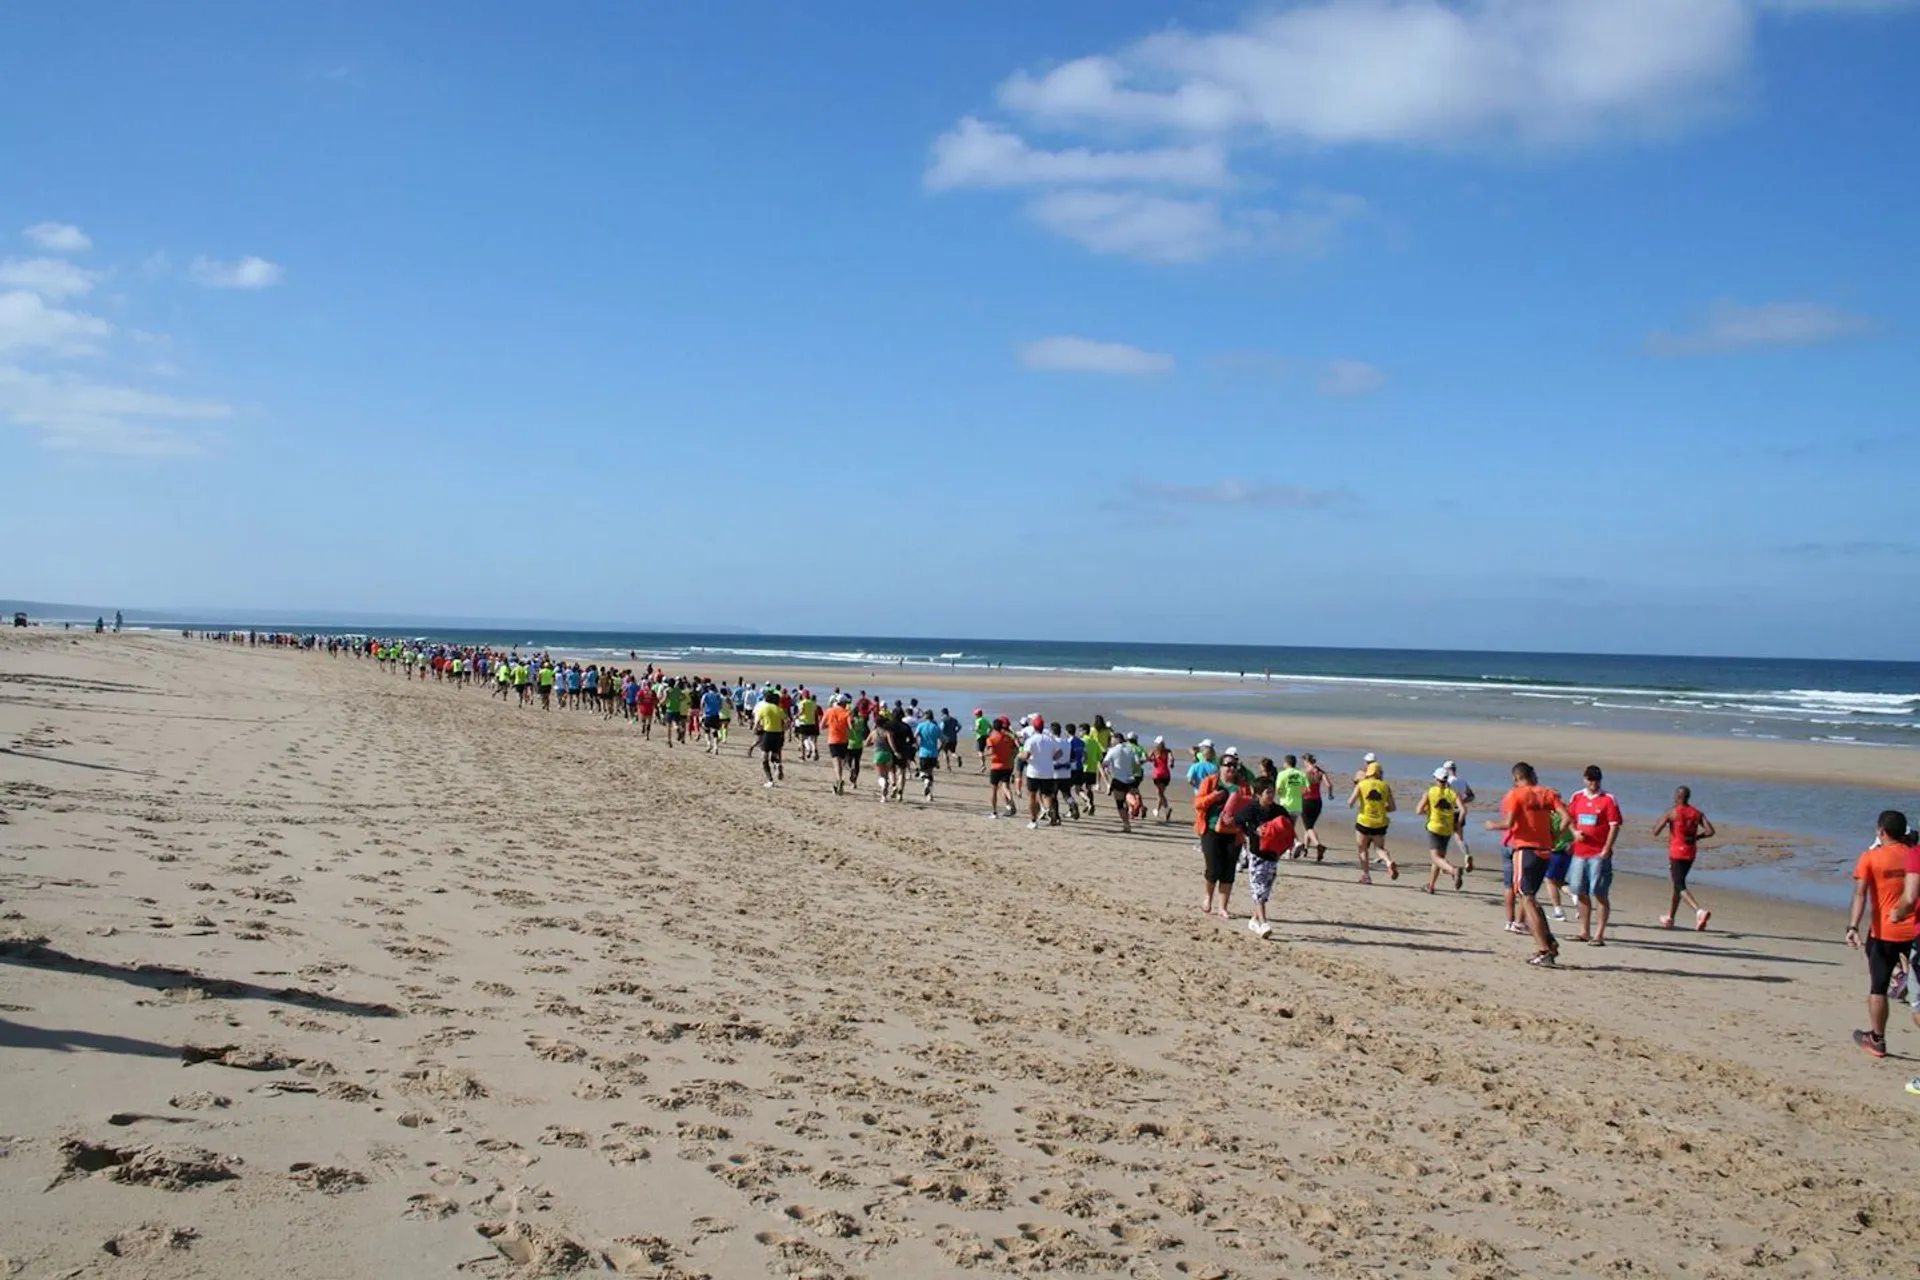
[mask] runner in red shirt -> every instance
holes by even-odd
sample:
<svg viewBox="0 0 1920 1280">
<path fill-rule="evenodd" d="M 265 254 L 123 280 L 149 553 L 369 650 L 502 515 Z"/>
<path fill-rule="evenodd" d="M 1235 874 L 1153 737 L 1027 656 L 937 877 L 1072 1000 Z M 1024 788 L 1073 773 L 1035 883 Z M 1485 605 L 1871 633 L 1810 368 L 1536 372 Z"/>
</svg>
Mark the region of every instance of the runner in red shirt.
<svg viewBox="0 0 1920 1280">
<path fill-rule="evenodd" d="M 1672 892 L 1669 910 L 1660 920 L 1661 927 L 1671 929 L 1682 899 L 1696 911 L 1696 930 L 1705 930 L 1712 913 L 1703 907 L 1688 888 L 1687 879 L 1696 859 L 1699 841 L 1714 838 L 1717 833 L 1713 825 L 1703 812 L 1690 804 L 1690 788 L 1682 786 L 1676 789 L 1673 805 L 1653 828 L 1652 833 L 1656 838 L 1664 832 L 1670 833 L 1669 863 Z"/>
<path fill-rule="evenodd" d="M 1610 913 L 1610 890 L 1613 877 L 1613 853 L 1622 820 L 1621 810 L 1613 797 L 1602 789 L 1602 770 L 1590 764 L 1583 772 L 1586 787 L 1566 802 L 1574 836 L 1572 865 L 1568 885 L 1579 901 L 1580 941 L 1596 946 L 1605 946 L 1605 933 Z"/>
<path fill-rule="evenodd" d="M 1536 954 L 1528 963 L 1541 966 L 1555 965 L 1559 948 L 1537 899 L 1554 842 L 1553 818 L 1557 813 L 1564 823 L 1572 821 L 1558 793 L 1538 785 L 1536 770 L 1528 763 L 1519 762 L 1512 768 L 1513 787 L 1502 801 L 1501 818 L 1485 823 L 1488 830 L 1506 832 L 1514 854 L 1514 886 L 1520 911 L 1537 947 Z"/>
</svg>

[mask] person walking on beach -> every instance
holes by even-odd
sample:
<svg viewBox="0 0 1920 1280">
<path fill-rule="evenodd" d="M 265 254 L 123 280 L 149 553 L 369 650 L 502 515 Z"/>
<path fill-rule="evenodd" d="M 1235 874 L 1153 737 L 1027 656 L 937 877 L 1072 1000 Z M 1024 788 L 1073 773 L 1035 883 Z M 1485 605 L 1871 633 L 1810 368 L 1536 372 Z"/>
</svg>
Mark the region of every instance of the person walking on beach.
<svg viewBox="0 0 1920 1280">
<path fill-rule="evenodd" d="M 1194 797 L 1195 831 L 1200 840 L 1205 888 L 1202 912 L 1225 921 L 1230 919 L 1229 903 L 1243 842 L 1242 830 L 1226 815 L 1229 804 L 1247 785 L 1249 780 L 1240 766 L 1237 751 L 1230 748 L 1221 758 L 1216 768 L 1203 777 Z"/>
<path fill-rule="evenodd" d="M 1688 888 L 1688 876 L 1696 861 L 1699 841 L 1714 838 L 1717 833 L 1712 823 L 1702 811 L 1691 804 L 1690 788 L 1682 785 L 1676 789 L 1673 804 L 1651 831 L 1656 839 L 1664 832 L 1670 836 L 1669 861 L 1671 896 L 1669 910 L 1659 921 L 1662 928 L 1671 929 L 1682 901 L 1695 910 L 1696 930 L 1705 931 L 1712 913 L 1703 907 Z"/>
<path fill-rule="evenodd" d="M 1559 793 L 1539 785 L 1535 769 L 1527 762 L 1518 762 L 1512 768 L 1513 785 L 1503 800 L 1500 818 L 1487 821 L 1487 830 L 1505 832 L 1514 854 L 1514 896 L 1537 951 L 1528 963 L 1549 968 L 1557 962 L 1559 947 L 1536 896 L 1545 876 L 1548 854 L 1553 842 L 1553 821 L 1556 815 L 1569 827 L 1573 824 Z"/>
<path fill-rule="evenodd" d="M 1911 915 L 1897 921 L 1894 916 L 1903 899 L 1909 851 L 1905 843 L 1909 826 L 1903 812 L 1888 810 L 1879 815 L 1875 843 L 1858 858 L 1854 871 L 1854 887 L 1845 939 L 1849 946 L 1865 951 L 1869 970 L 1868 1029 L 1853 1032 L 1853 1042 L 1871 1057 L 1887 1057 L 1885 1034 L 1889 1010 L 1889 989 L 1894 973 L 1903 963 L 1911 964 L 1915 939 L 1920 927 Z"/>
<path fill-rule="evenodd" d="M 1430 876 L 1424 891 L 1430 894 L 1435 893 L 1440 873 L 1445 872 L 1452 876 L 1455 891 L 1461 890 L 1465 874 L 1450 863 L 1447 857 L 1460 817 L 1460 801 L 1450 782 L 1446 769 L 1442 767 L 1434 771 L 1433 782 L 1425 792 L 1417 808 L 1417 813 L 1425 817 L 1430 853 Z"/>
<path fill-rule="evenodd" d="M 1262 938 L 1268 937 L 1272 930 L 1266 911 L 1277 877 L 1279 860 L 1297 848 L 1297 836 L 1293 816 L 1279 800 L 1272 782 L 1260 782 L 1255 785 L 1253 802 L 1235 816 L 1235 821 L 1242 829 L 1246 843 L 1249 887 L 1254 906 L 1248 924 L 1249 931 Z"/>
<path fill-rule="evenodd" d="M 1610 913 L 1610 891 L 1613 878 L 1613 855 L 1622 820 L 1621 810 L 1612 796 L 1602 789 L 1603 774 L 1599 767 L 1591 764 L 1582 772 L 1586 787 L 1566 802 L 1574 831 L 1573 859 L 1569 884 L 1578 901 L 1580 932 L 1577 939 L 1597 947 L 1605 945 L 1605 933 Z"/>
<path fill-rule="evenodd" d="M 1372 884 L 1371 869 L 1376 855 L 1387 864 L 1390 879 L 1398 880 L 1399 869 L 1385 843 L 1391 815 L 1397 807 L 1390 785 L 1384 780 L 1382 766 L 1370 756 L 1354 786 L 1347 806 L 1356 810 L 1355 829 L 1362 884 Z"/>
<path fill-rule="evenodd" d="M 1322 812 L 1325 797 L 1333 792 L 1333 779 L 1309 752 L 1303 757 L 1308 781 L 1303 794 L 1298 826 L 1304 846 L 1312 850 L 1316 862 L 1324 861 L 1326 846 L 1317 833 L 1316 827 Z"/>
</svg>

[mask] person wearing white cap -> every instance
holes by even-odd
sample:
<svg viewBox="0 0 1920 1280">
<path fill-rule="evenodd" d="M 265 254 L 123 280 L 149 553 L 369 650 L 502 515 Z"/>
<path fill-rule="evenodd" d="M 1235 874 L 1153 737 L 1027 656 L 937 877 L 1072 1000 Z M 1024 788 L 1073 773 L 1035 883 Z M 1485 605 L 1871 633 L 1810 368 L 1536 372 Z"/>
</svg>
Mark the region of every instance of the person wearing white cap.
<svg viewBox="0 0 1920 1280">
<path fill-rule="evenodd" d="M 1446 775 L 1446 783 L 1455 793 L 1459 803 L 1458 821 L 1455 837 L 1459 841 L 1463 856 L 1461 868 L 1463 873 L 1473 873 L 1474 861 L 1468 842 L 1468 814 L 1475 797 L 1473 790 L 1459 775 L 1455 761 L 1448 760 L 1441 766 Z"/>
<path fill-rule="evenodd" d="M 1149 776 L 1155 789 L 1156 798 L 1153 813 L 1165 825 L 1171 821 L 1171 810 L 1167 795 L 1167 787 L 1171 784 L 1173 755 L 1163 736 L 1156 736 L 1146 756 Z"/>
<path fill-rule="evenodd" d="M 1366 777 L 1369 767 L 1377 763 L 1377 757 L 1375 753 L 1368 751 L 1363 757 L 1362 765 L 1356 771 L 1353 777 L 1354 782 L 1358 783 Z"/>
<path fill-rule="evenodd" d="M 1376 855 L 1387 863 L 1390 878 L 1398 880 L 1398 867 L 1387 847 L 1386 840 L 1391 814 L 1397 807 L 1391 788 L 1384 778 L 1382 767 L 1377 761 L 1367 763 L 1349 798 L 1348 806 L 1356 810 L 1355 828 L 1362 884 L 1371 884 L 1371 867 Z"/>
<path fill-rule="evenodd" d="M 1439 875 L 1444 871 L 1452 876 L 1456 892 L 1462 888 L 1464 876 L 1462 872 L 1445 858 L 1461 820 L 1461 807 L 1458 795 L 1450 784 L 1447 770 L 1444 766 L 1433 770 L 1433 781 L 1417 806 L 1417 813 L 1425 817 L 1431 861 L 1429 880 L 1423 891 L 1435 893 Z"/>
<path fill-rule="evenodd" d="M 1187 770 L 1187 781 L 1190 788 L 1197 793 L 1206 778 L 1219 772 L 1219 765 L 1214 757 L 1212 739 L 1203 739 L 1193 749 L 1194 760 Z"/>
</svg>

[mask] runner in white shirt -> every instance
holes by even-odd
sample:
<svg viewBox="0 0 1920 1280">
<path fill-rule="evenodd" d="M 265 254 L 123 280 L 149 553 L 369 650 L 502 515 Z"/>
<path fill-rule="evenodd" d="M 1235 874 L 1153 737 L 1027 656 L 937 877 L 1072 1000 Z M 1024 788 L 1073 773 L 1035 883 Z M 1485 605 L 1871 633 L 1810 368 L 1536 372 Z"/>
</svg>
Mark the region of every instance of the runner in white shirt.
<svg viewBox="0 0 1920 1280">
<path fill-rule="evenodd" d="M 1037 829 L 1040 823 L 1042 800 L 1047 805 L 1049 825 L 1058 826 L 1060 822 L 1055 777 L 1061 766 L 1060 758 L 1066 754 L 1058 740 L 1046 728 L 1043 718 L 1033 717 L 1030 732 L 1022 748 L 1026 761 L 1024 772 L 1028 794 L 1030 816 L 1029 829 Z"/>
<path fill-rule="evenodd" d="M 1109 775 L 1110 793 L 1115 801 L 1123 831 L 1130 833 L 1132 829 L 1128 806 L 1130 798 L 1138 789 L 1140 781 L 1140 761 L 1132 746 L 1125 739 L 1117 739 L 1101 760 Z"/>
</svg>

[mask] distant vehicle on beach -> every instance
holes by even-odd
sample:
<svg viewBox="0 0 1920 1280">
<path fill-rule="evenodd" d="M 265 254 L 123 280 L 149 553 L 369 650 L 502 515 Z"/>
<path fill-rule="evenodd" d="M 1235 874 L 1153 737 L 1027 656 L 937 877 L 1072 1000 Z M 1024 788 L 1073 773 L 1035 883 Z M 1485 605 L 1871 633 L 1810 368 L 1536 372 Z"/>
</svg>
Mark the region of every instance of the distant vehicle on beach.
<svg viewBox="0 0 1920 1280">
<path fill-rule="evenodd" d="M 13 625 L 18 628 L 24 628 L 29 626 L 28 614 L 24 611 L 16 611 L 13 617 Z"/>
</svg>

